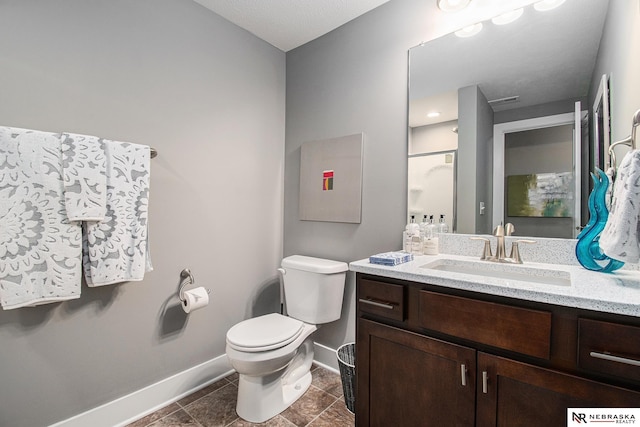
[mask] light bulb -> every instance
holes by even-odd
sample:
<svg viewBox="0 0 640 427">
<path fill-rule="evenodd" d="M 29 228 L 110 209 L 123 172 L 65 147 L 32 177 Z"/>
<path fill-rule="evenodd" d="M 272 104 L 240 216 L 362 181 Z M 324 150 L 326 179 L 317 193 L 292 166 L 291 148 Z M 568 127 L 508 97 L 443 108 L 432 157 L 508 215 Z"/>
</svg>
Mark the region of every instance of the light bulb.
<svg viewBox="0 0 640 427">
<path fill-rule="evenodd" d="M 534 9 L 538 11 L 548 11 L 554 9 L 559 6 L 565 2 L 565 0 L 543 0 L 534 4 Z"/>
<path fill-rule="evenodd" d="M 469 37 L 471 37 L 477 34 L 482 30 L 483 26 L 484 25 L 480 22 L 463 28 L 455 32 L 455 35 L 462 38 Z"/>
<path fill-rule="evenodd" d="M 438 8 L 444 12 L 454 12 L 459 11 L 467 7 L 472 0 L 437 0 Z"/>
<path fill-rule="evenodd" d="M 512 22 L 516 20 L 521 17 L 524 11 L 523 7 L 502 14 L 492 18 L 492 22 L 497 25 L 504 25 Z"/>
</svg>

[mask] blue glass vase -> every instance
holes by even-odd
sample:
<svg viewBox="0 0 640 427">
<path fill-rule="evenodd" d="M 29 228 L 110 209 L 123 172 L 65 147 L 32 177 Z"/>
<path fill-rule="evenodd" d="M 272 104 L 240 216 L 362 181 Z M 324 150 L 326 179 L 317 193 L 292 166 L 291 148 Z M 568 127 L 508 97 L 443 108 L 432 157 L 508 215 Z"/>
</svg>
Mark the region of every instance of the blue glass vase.
<svg viewBox="0 0 640 427">
<path fill-rule="evenodd" d="M 589 222 L 578 236 L 578 241 L 576 247 L 576 255 L 578 260 L 583 267 L 589 270 L 603 272 L 612 272 L 622 267 L 624 262 L 610 258 L 602 251 L 599 245 L 599 239 L 608 219 L 609 212 L 606 205 L 606 196 L 607 190 L 610 184 L 609 179 L 605 173 L 596 167 L 596 173 L 590 173 L 594 183 L 594 187 L 588 199 L 588 205 L 590 216 Z"/>
</svg>

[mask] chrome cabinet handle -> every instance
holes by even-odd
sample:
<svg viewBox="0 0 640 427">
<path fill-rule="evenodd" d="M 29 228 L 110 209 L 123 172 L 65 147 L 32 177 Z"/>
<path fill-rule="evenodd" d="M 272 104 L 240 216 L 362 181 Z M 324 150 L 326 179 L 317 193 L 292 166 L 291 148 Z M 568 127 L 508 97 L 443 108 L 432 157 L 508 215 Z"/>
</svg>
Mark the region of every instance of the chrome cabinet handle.
<svg viewBox="0 0 640 427">
<path fill-rule="evenodd" d="M 482 392 L 485 394 L 489 393 L 488 392 L 488 375 L 487 371 L 483 371 L 482 374 Z"/>
<path fill-rule="evenodd" d="M 617 362 L 629 365 L 636 366 L 640 366 L 640 361 L 638 360 L 632 359 L 616 356 L 606 353 L 590 352 L 590 356 L 592 357 L 609 361 Z"/>
<path fill-rule="evenodd" d="M 462 386 L 466 386 L 467 385 L 466 376 L 467 369 L 465 364 L 461 364 L 461 382 Z"/>
<path fill-rule="evenodd" d="M 377 307 L 389 309 L 393 310 L 394 309 L 394 305 L 387 303 L 379 302 L 368 299 L 359 298 L 359 302 L 366 304 L 372 305 Z"/>
</svg>

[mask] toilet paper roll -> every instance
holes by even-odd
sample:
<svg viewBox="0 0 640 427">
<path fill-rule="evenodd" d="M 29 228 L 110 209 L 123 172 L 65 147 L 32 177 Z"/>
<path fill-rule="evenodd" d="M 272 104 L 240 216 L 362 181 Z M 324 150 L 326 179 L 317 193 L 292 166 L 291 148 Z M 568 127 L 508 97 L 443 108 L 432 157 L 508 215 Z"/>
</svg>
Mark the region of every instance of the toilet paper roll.
<svg viewBox="0 0 640 427">
<path fill-rule="evenodd" d="M 184 292 L 184 300 L 182 305 L 183 309 L 187 314 L 193 311 L 204 307 L 208 305 L 209 301 L 209 297 L 208 292 L 204 287 L 198 287 Z"/>
</svg>

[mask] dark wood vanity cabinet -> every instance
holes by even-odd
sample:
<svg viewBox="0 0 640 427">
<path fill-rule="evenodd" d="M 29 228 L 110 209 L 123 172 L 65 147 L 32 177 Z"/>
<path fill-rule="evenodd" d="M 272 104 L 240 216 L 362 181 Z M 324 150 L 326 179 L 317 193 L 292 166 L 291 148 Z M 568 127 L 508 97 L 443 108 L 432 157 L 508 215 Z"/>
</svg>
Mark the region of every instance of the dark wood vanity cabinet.
<svg viewBox="0 0 640 427">
<path fill-rule="evenodd" d="M 567 408 L 594 407 L 640 407 L 640 367 L 634 364 L 640 360 L 640 319 L 522 301 L 385 278 L 357 273 L 357 333 L 356 366 L 357 379 L 356 426 L 421 426 L 567 426 Z"/>
<path fill-rule="evenodd" d="M 616 407 L 627 408 L 640 406 L 640 392 L 622 388 L 549 369 L 481 352 L 477 353 L 478 375 L 483 378 L 477 392 L 476 426 L 536 426 L 563 427 L 567 425 L 567 408 Z"/>
<path fill-rule="evenodd" d="M 475 373 L 476 355 L 473 349 L 430 338 L 422 335 L 360 318 L 358 324 L 357 364 L 358 388 L 356 417 L 358 426 L 469 426 L 474 424 L 475 398 Z M 365 357 L 359 357 L 358 352 L 367 349 Z"/>
</svg>

